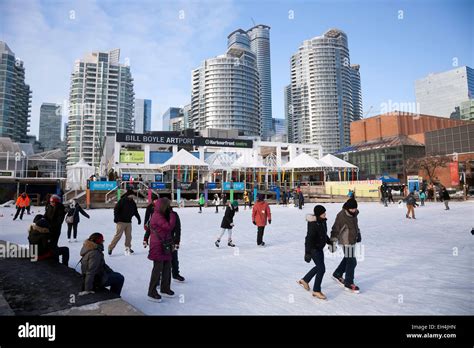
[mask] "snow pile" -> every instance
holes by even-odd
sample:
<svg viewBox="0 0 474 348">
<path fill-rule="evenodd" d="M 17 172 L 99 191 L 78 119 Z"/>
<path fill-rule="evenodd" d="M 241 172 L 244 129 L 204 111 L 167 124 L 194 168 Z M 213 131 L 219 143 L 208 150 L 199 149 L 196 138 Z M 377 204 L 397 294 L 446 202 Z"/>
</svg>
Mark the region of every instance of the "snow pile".
<svg viewBox="0 0 474 348">
<path fill-rule="evenodd" d="M 198 208 L 178 209 L 182 225 L 182 240 L 179 252 L 181 273 L 186 279 L 185 283 L 172 282 L 171 288 L 177 293 L 175 299 L 164 298 L 162 303 L 150 303 L 146 298 L 152 263 L 147 258 L 148 249 L 142 247 L 143 225 L 138 226 L 134 218 L 132 246 L 136 253 L 131 256 L 124 256 L 124 235 L 111 256 L 106 255 L 106 263 L 126 277 L 122 295 L 124 299 L 145 313 L 159 315 L 209 314 L 348 315 L 398 314 L 403 315 L 473 315 L 474 311 L 472 298 L 473 290 L 473 237 L 471 233 L 474 202 L 450 202 L 451 210 L 445 212 L 443 203 L 429 203 L 415 210 L 417 220 L 406 220 L 404 206 L 396 204 L 385 207 L 377 203 L 359 203 L 359 223 L 362 235 L 361 255 L 355 273 L 355 282 L 362 290 L 358 295 L 345 292 L 330 276 L 341 260 L 340 255 L 326 252 L 326 273 L 322 283 L 322 291 L 328 296 L 328 301 L 317 300 L 295 283 L 313 266 L 304 262 L 304 240 L 306 233 L 305 215 L 312 212 L 313 204 L 307 204 L 302 211 L 292 207 L 272 206 L 272 224 L 266 227 L 264 241 L 268 244 L 263 248 L 256 246 L 256 227 L 252 224 L 250 210 L 240 209 L 234 219 L 235 226 L 233 236 L 237 248 L 230 248 L 224 242 L 218 249 L 214 245 L 223 215 L 223 208 L 216 215 L 214 207 L 204 209 L 202 214 L 198 214 Z M 105 245 L 111 242 L 115 229 L 112 210 L 89 210 L 91 220 L 81 217 L 78 240 L 82 241 L 95 231 L 105 234 Z M 26 214 L 23 221 L 12 221 L 13 208 L 0 208 L 1 239 L 23 244 L 27 242 L 27 228 L 34 216 Z M 65 224 L 59 245 L 67 245 L 71 252 L 70 268 L 75 266 L 80 258 L 79 253 L 82 243 L 67 243 Z M 342 204 L 324 204 L 327 209 L 328 225 L 329 229 Z M 140 212 L 143 220 L 144 212 L 143 208 Z"/>
</svg>

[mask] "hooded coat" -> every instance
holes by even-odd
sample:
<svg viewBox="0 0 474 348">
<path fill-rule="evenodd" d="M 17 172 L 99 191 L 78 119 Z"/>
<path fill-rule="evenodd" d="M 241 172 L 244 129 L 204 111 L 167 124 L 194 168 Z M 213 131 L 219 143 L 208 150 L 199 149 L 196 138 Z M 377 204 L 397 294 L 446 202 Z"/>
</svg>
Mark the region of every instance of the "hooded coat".
<svg viewBox="0 0 474 348">
<path fill-rule="evenodd" d="M 161 213 L 160 208 L 162 200 L 160 199 L 156 201 L 154 211 L 151 219 L 150 228 L 151 229 L 150 236 L 150 245 L 148 259 L 155 261 L 171 261 L 172 257 L 172 253 L 165 253 L 163 249 L 163 241 L 166 241 L 172 239 L 172 232 L 175 226 L 176 222 L 176 214 L 170 212 L 169 219 L 168 219 Z"/>
<path fill-rule="evenodd" d="M 41 227 L 35 224 L 31 224 L 29 228 L 28 233 L 28 240 L 31 245 L 36 245 L 38 248 L 38 260 L 46 259 L 53 256 L 51 245 L 51 234 L 48 227 Z"/>
<path fill-rule="evenodd" d="M 343 208 L 337 215 L 331 231 L 331 241 L 337 241 L 341 245 L 356 245 L 360 231 L 358 225 L 358 220 L 357 216 L 359 213 L 358 209 L 353 216 L 344 205 Z"/>
<path fill-rule="evenodd" d="M 318 220 L 316 216 L 312 214 L 306 215 L 307 225 L 307 234 L 305 240 L 305 254 L 311 254 L 312 250 L 322 250 L 326 244 L 330 243 L 330 239 L 327 235 L 327 226 L 326 219 L 322 220 L 320 219 Z"/>
<path fill-rule="evenodd" d="M 73 224 L 77 224 L 81 221 L 80 220 L 79 214 L 81 214 L 87 218 L 91 218 L 90 217 L 83 209 L 77 201 L 72 209 L 69 205 L 65 210 L 66 212 L 66 216 L 73 216 Z"/>
<path fill-rule="evenodd" d="M 84 283 L 84 291 L 93 291 L 97 287 L 103 286 L 108 278 L 107 274 L 112 272 L 112 269 L 105 263 L 103 251 L 103 245 L 95 243 L 87 239 L 84 243 L 80 253 L 82 257 L 81 262 L 81 272 L 85 278 Z"/>
<path fill-rule="evenodd" d="M 226 229 L 232 229 L 233 227 L 231 224 L 233 223 L 233 219 L 236 211 L 233 206 L 229 204 L 230 205 L 227 205 L 223 219 L 221 223 L 221 228 Z"/>
<path fill-rule="evenodd" d="M 255 221 L 256 225 L 260 227 L 265 226 L 266 226 L 267 222 L 271 220 L 271 213 L 270 208 L 267 202 L 260 200 L 258 200 L 254 205 L 252 209 L 252 221 Z"/>
</svg>

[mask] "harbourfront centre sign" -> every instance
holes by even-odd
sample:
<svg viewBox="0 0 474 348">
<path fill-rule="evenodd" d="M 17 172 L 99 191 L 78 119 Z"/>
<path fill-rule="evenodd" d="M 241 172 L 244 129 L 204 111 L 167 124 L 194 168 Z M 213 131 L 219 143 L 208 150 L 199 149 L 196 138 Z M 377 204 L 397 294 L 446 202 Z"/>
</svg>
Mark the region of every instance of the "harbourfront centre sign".
<svg viewBox="0 0 474 348">
<path fill-rule="evenodd" d="M 217 138 L 195 137 L 160 135 L 145 134 L 125 133 L 116 133 L 116 142 L 129 143 L 152 144 L 183 145 L 227 147 L 249 148 L 253 148 L 253 141 L 244 139 L 231 139 Z"/>
</svg>

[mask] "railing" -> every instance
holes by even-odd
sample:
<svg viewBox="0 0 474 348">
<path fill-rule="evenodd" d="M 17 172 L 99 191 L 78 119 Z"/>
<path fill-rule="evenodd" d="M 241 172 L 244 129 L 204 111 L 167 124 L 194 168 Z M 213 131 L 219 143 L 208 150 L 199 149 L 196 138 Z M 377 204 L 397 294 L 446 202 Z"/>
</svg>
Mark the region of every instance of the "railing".
<svg viewBox="0 0 474 348">
<path fill-rule="evenodd" d="M 146 202 L 148 199 L 148 194 L 149 186 L 141 181 L 121 181 L 117 187 L 109 191 L 105 195 L 105 203 L 109 203 L 113 202 L 117 200 L 117 190 L 120 188 L 123 192 L 131 188 L 135 193 L 136 198 L 137 202 Z"/>
</svg>

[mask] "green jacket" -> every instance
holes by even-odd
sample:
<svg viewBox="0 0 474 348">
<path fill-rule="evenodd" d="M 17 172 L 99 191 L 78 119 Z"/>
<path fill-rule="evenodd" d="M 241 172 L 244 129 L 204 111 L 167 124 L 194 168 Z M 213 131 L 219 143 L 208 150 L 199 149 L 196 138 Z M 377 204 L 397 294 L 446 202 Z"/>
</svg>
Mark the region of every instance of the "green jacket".
<svg viewBox="0 0 474 348">
<path fill-rule="evenodd" d="M 199 203 L 200 205 L 204 205 L 205 203 L 205 199 L 203 195 L 199 198 Z"/>
</svg>

